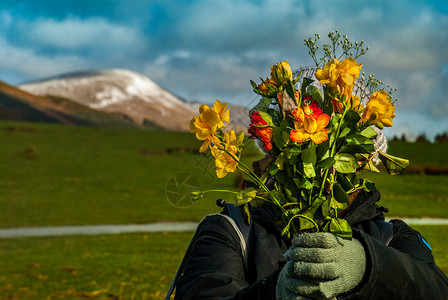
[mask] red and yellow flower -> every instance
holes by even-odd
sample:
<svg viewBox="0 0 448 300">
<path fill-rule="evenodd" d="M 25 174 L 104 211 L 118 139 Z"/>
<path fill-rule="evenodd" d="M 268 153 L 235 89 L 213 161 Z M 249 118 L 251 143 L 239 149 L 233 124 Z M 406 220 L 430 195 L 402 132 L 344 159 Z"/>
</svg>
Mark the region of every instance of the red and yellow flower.
<svg viewBox="0 0 448 300">
<path fill-rule="evenodd" d="M 292 113 L 294 120 L 295 129 L 291 130 L 290 135 L 291 140 L 295 141 L 300 143 L 310 139 L 316 144 L 320 144 L 328 139 L 328 132 L 326 128 L 330 120 L 330 116 L 324 113 L 319 107 L 316 101 L 314 101 L 310 104 L 305 104 L 303 108 L 298 106 Z"/>
<path fill-rule="evenodd" d="M 259 138 L 264 144 L 264 148 L 268 151 L 272 150 L 272 138 L 273 128 L 270 126 L 268 121 L 264 119 L 263 118 L 258 111 L 254 111 L 251 116 L 250 119 L 251 119 L 251 123 L 248 132 L 251 136 L 249 137 L 254 138 Z M 268 114 L 269 118 L 271 117 Z"/>
</svg>

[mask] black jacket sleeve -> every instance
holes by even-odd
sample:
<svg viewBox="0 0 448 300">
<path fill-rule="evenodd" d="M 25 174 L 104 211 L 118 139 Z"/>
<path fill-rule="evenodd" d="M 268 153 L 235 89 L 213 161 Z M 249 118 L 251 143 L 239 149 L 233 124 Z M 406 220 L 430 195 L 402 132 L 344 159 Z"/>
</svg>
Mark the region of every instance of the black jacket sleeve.
<svg viewBox="0 0 448 300">
<path fill-rule="evenodd" d="M 176 289 L 175 299 L 275 299 L 275 288 L 279 271 L 274 271 L 271 275 L 251 285 L 245 279 L 244 263 L 241 248 L 241 243 L 232 225 L 222 216 L 215 215 L 207 217 L 200 225 L 197 230 L 197 237 L 194 242 L 192 250 L 185 264 L 183 274 L 179 280 Z"/>
<path fill-rule="evenodd" d="M 362 231 L 354 231 L 355 236 L 364 244 L 366 252 L 368 263 L 366 274 L 358 289 L 345 297 L 348 299 L 448 299 L 448 279 L 443 273 L 435 264 L 431 250 L 424 243 L 420 234 L 402 221 L 398 220 L 392 220 L 394 231 L 393 238 L 388 246 Z"/>
</svg>

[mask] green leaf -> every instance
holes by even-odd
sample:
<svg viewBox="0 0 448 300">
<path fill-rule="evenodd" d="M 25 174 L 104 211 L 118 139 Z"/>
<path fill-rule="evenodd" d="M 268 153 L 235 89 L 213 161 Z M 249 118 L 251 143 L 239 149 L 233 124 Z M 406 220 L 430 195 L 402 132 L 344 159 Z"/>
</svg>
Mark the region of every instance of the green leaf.
<svg viewBox="0 0 448 300">
<path fill-rule="evenodd" d="M 316 147 L 310 146 L 309 147 L 303 150 L 302 153 L 302 159 L 304 163 L 308 163 L 315 164 L 316 162 Z"/>
<path fill-rule="evenodd" d="M 285 203 L 286 201 L 286 200 L 282 194 L 278 191 L 276 190 L 272 190 L 271 193 L 277 200 L 278 201 L 281 203 Z"/>
<path fill-rule="evenodd" d="M 272 119 L 271 115 L 266 112 L 261 111 L 257 111 L 262 118 L 262 119 L 268 123 L 267 125 L 255 125 L 258 127 L 275 127 L 275 126 Z"/>
<path fill-rule="evenodd" d="M 356 186 L 360 184 L 360 180 L 357 174 L 358 173 L 350 173 L 342 175 L 354 186 Z"/>
<path fill-rule="evenodd" d="M 245 224 L 249 226 L 251 221 L 250 218 L 250 216 L 249 207 L 247 203 L 239 207 Z"/>
<path fill-rule="evenodd" d="M 315 169 L 314 170 L 314 165 L 311 163 L 303 163 L 303 165 L 304 173 L 307 178 L 311 178 L 316 176 Z"/>
<path fill-rule="evenodd" d="M 323 100 L 322 95 L 319 89 L 316 87 L 312 85 L 309 85 L 306 90 L 307 90 L 307 93 L 312 96 L 312 98 L 316 100 L 319 106 L 319 107 L 323 107 Z"/>
<path fill-rule="evenodd" d="M 322 211 L 322 216 L 325 218 L 330 216 L 331 208 L 331 199 L 329 198 L 324 201 L 321 209 Z"/>
<path fill-rule="evenodd" d="M 301 87 L 301 94 L 304 95 L 305 95 L 306 91 L 306 88 L 315 80 L 309 79 L 311 78 L 304 77 L 303 80 Z"/>
<path fill-rule="evenodd" d="M 340 153 L 359 154 L 359 153 L 364 154 L 370 154 L 375 149 L 369 150 L 374 147 L 372 146 L 374 145 L 345 145 L 341 147 L 339 151 Z"/>
<path fill-rule="evenodd" d="M 284 188 L 287 200 L 293 203 L 298 203 L 298 201 L 296 197 L 294 197 L 298 195 L 298 192 L 295 185 L 290 185 L 289 187 L 285 186 Z"/>
<path fill-rule="evenodd" d="M 304 189 L 309 190 L 313 188 L 313 186 L 311 182 L 307 180 L 307 178 L 303 177 L 305 178 L 299 179 L 301 178 L 293 178 L 294 183 L 296 184 L 297 188 L 302 189 Z"/>
<path fill-rule="evenodd" d="M 290 138 L 290 136 L 289 132 L 284 130 L 283 132 L 282 130 L 282 134 L 281 136 L 283 140 L 286 144 L 289 142 Z"/>
<path fill-rule="evenodd" d="M 291 158 L 296 156 L 302 152 L 301 148 L 299 147 L 292 146 L 285 148 L 283 151 L 288 159 L 292 159 Z"/>
<path fill-rule="evenodd" d="M 281 127 L 276 127 L 274 128 L 273 129 L 273 136 L 272 136 L 274 144 L 278 147 L 277 148 L 281 150 L 286 146 L 286 142 L 284 140 L 282 136 L 283 134 L 283 128 Z"/>
<path fill-rule="evenodd" d="M 380 151 L 379 153 L 378 151 L 379 157 L 380 159 L 388 171 L 391 175 L 395 175 L 398 174 L 405 169 L 410 166 L 409 160 L 392 156 L 392 155 L 387 154 Z"/>
<path fill-rule="evenodd" d="M 279 170 L 284 170 L 284 163 L 286 158 L 284 153 L 282 151 L 275 161 L 275 165 L 277 166 Z"/>
<path fill-rule="evenodd" d="M 287 82 L 284 86 L 285 89 L 290 98 L 292 99 L 295 105 L 296 105 L 295 97 L 294 92 L 295 89 L 293 85 L 292 81 L 287 81 Z"/>
<path fill-rule="evenodd" d="M 272 102 L 272 101 L 270 98 L 264 97 L 258 102 L 258 104 L 253 107 L 249 112 L 249 116 L 251 116 L 254 111 L 265 112 L 267 112 L 269 107 Z"/>
<path fill-rule="evenodd" d="M 330 220 L 329 230 L 330 232 L 341 237 L 345 239 L 351 239 L 352 237 L 352 232 L 350 224 L 344 219 L 340 218 L 334 218 Z"/>
<path fill-rule="evenodd" d="M 348 127 L 344 127 L 340 133 L 339 138 L 341 138 L 347 136 L 352 130 L 352 129 Z"/>
<path fill-rule="evenodd" d="M 347 144 L 352 145 L 372 145 L 373 147 L 373 141 L 370 139 L 362 135 L 358 134 L 353 134 L 351 135 L 346 137 L 346 140 Z"/>
<path fill-rule="evenodd" d="M 326 157 L 329 156 L 329 144 L 330 146 L 329 140 L 328 140 L 324 142 L 318 145 L 317 144 L 316 150 L 317 160 L 321 160 Z"/>
<path fill-rule="evenodd" d="M 254 89 L 258 88 L 258 85 L 252 80 L 250 80 L 251 85 L 253 88 Z"/>
<path fill-rule="evenodd" d="M 348 110 L 344 118 L 344 126 L 349 126 L 347 127 L 355 128 L 357 124 L 361 118 L 359 114 L 353 110 Z"/>
<path fill-rule="evenodd" d="M 338 182 L 337 182 L 333 184 L 333 195 L 337 202 L 342 203 L 348 203 L 349 199 L 349 197 L 346 192 Z"/>
<path fill-rule="evenodd" d="M 363 167 L 363 170 L 365 170 L 379 173 L 380 172 L 378 168 L 377 168 L 375 164 L 372 160 L 368 160 Z"/>
<path fill-rule="evenodd" d="M 349 181 L 351 180 L 347 179 L 346 175 L 339 173 L 337 175 L 337 181 L 346 192 L 352 189 L 355 186 Z M 354 174 L 356 177 L 356 173 L 351 173 Z"/>
<path fill-rule="evenodd" d="M 257 192 L 255 188 L 251 187 L 248 188 L 243 190 L 239 192 L 235 195 L 235 204 L 236 206 L 240 206 L 245 204 L 253 200 L 256 196 Z"/>
<path fill-rule="evenodd" d="M 330 120 L 330 122 L 329 122 L 332 127 L 336 127 L 340 120 L 342 116 L 343 115 L 337 114 L 335 115 L 333 115 Z"/>
<path fill-rule="evenodd" d="M 335 159 L 330 157 L 327 158 L 318 163 L 317 166 L 322 168 L 324 169 L 328 169 L 332 167 L 335 163 Z"/>
<path fill-rule="evenodd" d="M 359 166 L 354 156 L 350 154 L 344 153 L 339 153 L 334 156 L 335 162 L 334 167 L 338 172 L 343 173 L 355 173 Z"/>
<path fill-rule="evenodd" d="M 269 174 L 273 176 L 274 175 L 279 171 L 279 168 L 276 166 L 278 165 L 272 164 L 268 167 L 268 170 Z"/>
<path fill-rule="evenodd" d="M 377 132 L 370 126 L 369 126 L 359 133 L 361 135 L 369 139 L 373 139 L 377 137 Z"/>
</svg>

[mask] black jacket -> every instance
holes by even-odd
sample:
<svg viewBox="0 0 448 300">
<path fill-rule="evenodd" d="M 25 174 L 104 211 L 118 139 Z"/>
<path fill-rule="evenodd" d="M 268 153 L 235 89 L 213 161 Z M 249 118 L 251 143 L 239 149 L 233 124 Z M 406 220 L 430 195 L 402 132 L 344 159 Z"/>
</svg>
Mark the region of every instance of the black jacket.
<svg viewBox="0 0 448 300">
<path fill-rule="evenodd" d="M 197 237 L 184 268 L 184 272 L 177 285 L 175 299 L 274 299 L 278 275 L 285 262 L 283 255 L 290 245 L 290 241 L 280 235 L 280 229 L 275 223 L 275 213 L 269 208 L 258 208 L 252 210 L 253 226 L 249 242 L 249 265 L 246 271 L 241 250 L 241 243 L 233 227 L 223 217 L 213 216 L 206 218 L 197 229 Z M 383 210 L 374 203 L 379 200 L 379 192 L 375 190 L 368 194 L 360 193 L 344 216 L 351 225 L 354 237 L 363 243 L 367 257 L 367 268 L 363 280 L 357 288 L 345 295 L 339 295 L 337 299 L 448 299 L 448 279 L 435 264 L 432 253 L 419 233 L 400 220 L 392 220 L 393 228 L 392 240 L 388 239 L 383 227 L 384 221 Z"/>
</svg>

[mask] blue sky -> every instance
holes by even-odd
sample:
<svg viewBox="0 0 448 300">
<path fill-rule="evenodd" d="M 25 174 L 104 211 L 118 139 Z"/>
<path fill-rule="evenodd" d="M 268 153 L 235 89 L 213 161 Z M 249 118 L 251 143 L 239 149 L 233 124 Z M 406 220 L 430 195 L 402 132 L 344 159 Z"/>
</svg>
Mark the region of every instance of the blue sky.
<svg viewBox="0 0 448 300">
<path fill-rule="evenodd" d="M 279 0 L 254 0 L 250 1 L 224 0 L 191 0 L 187 1 L 153 0 L 2 0 L 0 4 L 0 80 L 14 84 L 71 71 L 116 68 L 125 68 L 144 74 L 160 85 L 187 100 L 195 100 L 209 103 L 217 99 L 246 106 L 255 99 L 248 80 L 269 76 L 269 65 L 287 59 L 293 67 L 313 65 L 302 40 L 318 33 L 324 37 L 329 31 L 337 29 L 354 41 L 362 40 L 371 48 L 361 60 L 364 64 L 363 70 L 398 89 L 394 127 L 385 132 L 390 136 L 405 134 L 415 136 L 424 132 L 429 138 L 448 130 L 448 18 L 448 1 L 396 0 L 392 1 L 312 0 L 283 1 Z"/>
</svg>

